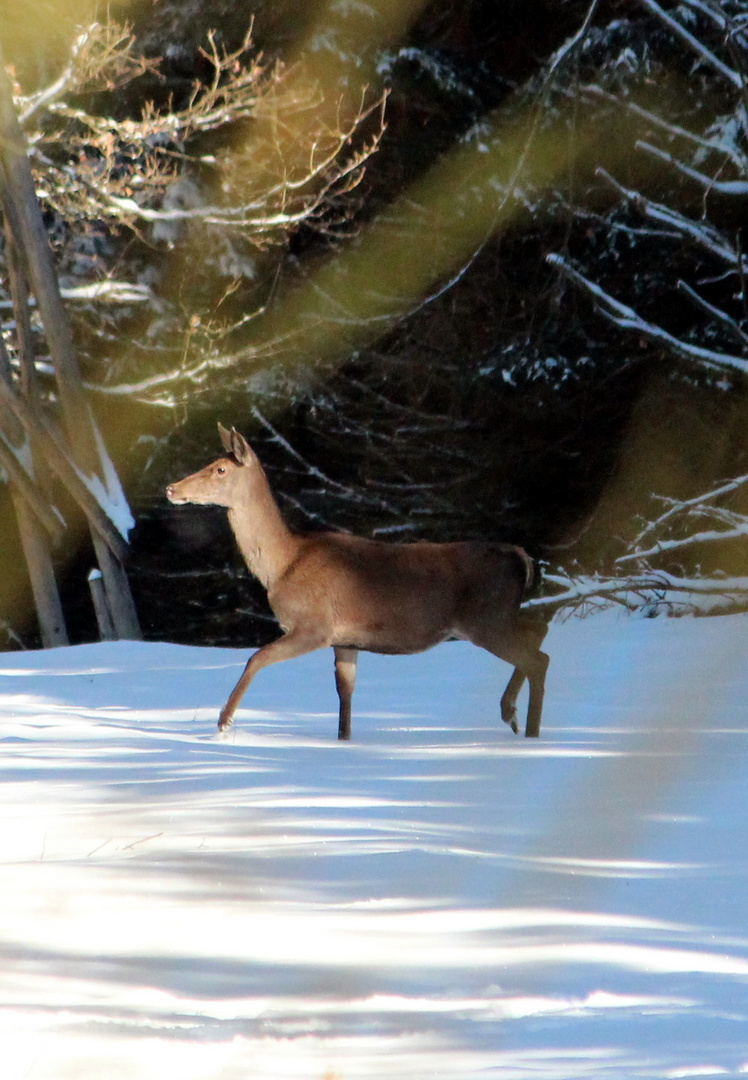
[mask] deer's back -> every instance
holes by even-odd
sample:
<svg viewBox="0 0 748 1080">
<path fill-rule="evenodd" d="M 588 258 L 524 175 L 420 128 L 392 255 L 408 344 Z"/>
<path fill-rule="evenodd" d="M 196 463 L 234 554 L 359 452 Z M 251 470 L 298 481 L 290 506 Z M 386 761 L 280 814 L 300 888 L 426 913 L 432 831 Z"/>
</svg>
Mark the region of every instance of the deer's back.
<svg viewBox="0 0 748 1080">
<path fill-rule="evenodd" d="M 522 550 L 505 544 L 473 542 L 442 543 L 386 543 L 343 534 L 324 533 L 299 538 L 298 554 L 291 566 L 269 592 L 269 600 L 282 626 L 289 629 L 307 619 L 317 620 L 329 629 L 332 644 L 356 646 L 371 651 L 404 653 L 421 651 L 449 637 L 462 635 L 461 628 L 484 612 L 491 617 L 517 610 L 532 566 Z"/>
</svg>

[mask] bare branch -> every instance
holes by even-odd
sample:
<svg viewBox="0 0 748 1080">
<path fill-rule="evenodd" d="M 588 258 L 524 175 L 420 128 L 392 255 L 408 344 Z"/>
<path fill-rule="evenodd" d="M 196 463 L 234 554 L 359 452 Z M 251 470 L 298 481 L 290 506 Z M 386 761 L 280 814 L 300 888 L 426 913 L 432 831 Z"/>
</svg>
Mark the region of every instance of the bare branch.
<svg viewBox="0 0 748 1080">
<path fill-rule="evenodd" d="M 647 525 L 635 539 L 634 544 L 640 543 L 644 537 L 679 513 L 698 507 L 734 491 L 748 481 L 748 473 L 728 481 L 709 492 L 700 494 L 688 500 L 667 500 L 670 504 L 668 510 L 655 520 Z"/>
<path fill-rule="evenodd" d="M 370 505 L 374 505 L 391 512 L 395 512 L 396 508 L 380 497 L 369 497 L 355 488 L 340 483 L 323 472 L 316 466 L 305 460 L 291 445 L 262 413 L 257 406 L 253 405 L 251 409 L 252 414 L 258 421 L 270 434 L 273 440 L 277 443 L 296 461 L 301 464 L 306 472 L 322 482 L 327 490 L 336 491 L 344 495 L 349 500 Z"/>
<path fill-rule="evenodd" d="M 105 23 L 94 22 L 84 29 L 73 42 L 68 62 L 60 75 L 54 82 L 31 96 L 18 98 L 20 124 L 24 125 L 38 112 L 43 109 L 52 110 L 62 97 L 83 87 L 112 90 L 126 84 L 147 71 L 157 72 L 159 61 L 135 55 L 132 50 L 134 38 L 128 27 L 110 21 Z"/>
</svg>

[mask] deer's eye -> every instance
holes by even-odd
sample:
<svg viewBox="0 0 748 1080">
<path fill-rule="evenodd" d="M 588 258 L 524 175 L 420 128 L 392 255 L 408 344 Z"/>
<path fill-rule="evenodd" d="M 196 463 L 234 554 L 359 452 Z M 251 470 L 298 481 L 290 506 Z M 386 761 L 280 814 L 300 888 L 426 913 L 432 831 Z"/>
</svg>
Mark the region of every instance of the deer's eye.
<svg viewBox="0 0 748 1080">
<path fill-rule="evenodd" d="M 226 473 L 226 467 L 222 466 L 218 466 L 216 470 L 216 472 L 220 475 L 222 475 Z"/>
</svg>

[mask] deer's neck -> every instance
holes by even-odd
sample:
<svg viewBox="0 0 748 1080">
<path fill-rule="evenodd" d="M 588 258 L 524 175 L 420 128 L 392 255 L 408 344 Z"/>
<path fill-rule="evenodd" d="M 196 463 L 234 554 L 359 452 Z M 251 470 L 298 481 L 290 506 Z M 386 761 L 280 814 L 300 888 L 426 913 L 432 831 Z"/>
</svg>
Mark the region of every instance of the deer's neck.
<svg viewBox="0 0 748 1080">
<path fill-rule="evenodd" d="M 230 507 L 228 513 L 229 522 L 243 556 L 250 570 L 268 590 L 280 578 L 296 557 L 298 546 L 298 539 L 286 526 L 266 478 L 262 476 L 254 479 L 251 490 L 247 490 L 246 497 L 236 506 Z"/>
</svg>

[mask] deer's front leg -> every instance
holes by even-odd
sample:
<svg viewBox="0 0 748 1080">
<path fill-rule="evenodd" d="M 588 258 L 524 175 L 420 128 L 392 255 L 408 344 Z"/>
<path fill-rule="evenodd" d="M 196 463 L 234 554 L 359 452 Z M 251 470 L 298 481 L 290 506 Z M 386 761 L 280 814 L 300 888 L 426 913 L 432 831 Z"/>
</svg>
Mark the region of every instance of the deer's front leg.
<svg viewBox="0 0 748 1080">
<path fill-rule="evenodd" d="M 266 666 L 306 654 L 329 644 L 329 640 L 317 629 L 296 628 L 277 640 L 257 650 L 250 658 L 241 676 L 220 713 L 218 724 L 218 732 L 224 732 L 231 726 L 236 709 L 249 684 L 259 670 Z"/>
</svg>

